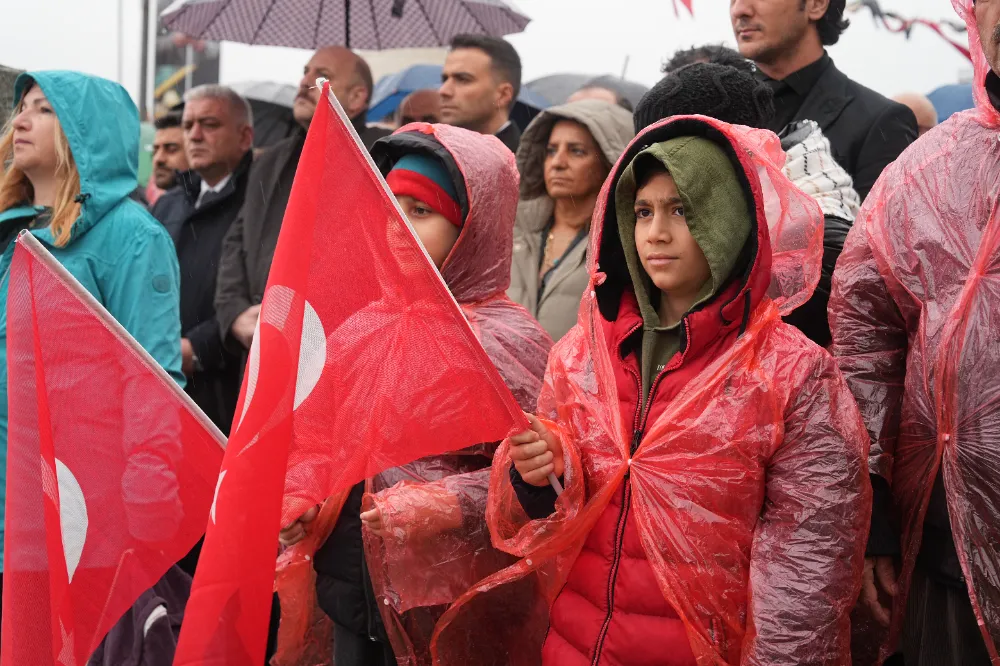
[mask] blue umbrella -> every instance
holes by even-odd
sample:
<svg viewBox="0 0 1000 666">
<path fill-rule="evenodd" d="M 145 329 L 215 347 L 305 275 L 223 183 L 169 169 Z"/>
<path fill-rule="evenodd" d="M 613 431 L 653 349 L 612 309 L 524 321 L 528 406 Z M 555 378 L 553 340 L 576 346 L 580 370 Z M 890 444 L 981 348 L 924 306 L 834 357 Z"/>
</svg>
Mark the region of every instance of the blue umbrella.
<svg viewBox="0 0 1000 666">
<path fill-rule="evenodd" d="M 969 109 L 975 106 L 971 84 L 953 84 L 940 87 L 931 92 L 928 96 L 937 113 L 939 120 L 943 122 L 955 113 Z"/>
<path fill-rule="evenodd" d="M 436 89 L 440 87 L 442 69 L 441 65 L 417 64 L 394 74 L 383 76 L 375 86 L 368 115 L 369 120 L 375 122 L 385 119 L 393 114 L 404 98 L 413 92 L 424 89 Z M 540 110 L 547 108 L 551 104 L 543 97 L 523 86 L 510 116 L 523 129 Z"/>
</svg>

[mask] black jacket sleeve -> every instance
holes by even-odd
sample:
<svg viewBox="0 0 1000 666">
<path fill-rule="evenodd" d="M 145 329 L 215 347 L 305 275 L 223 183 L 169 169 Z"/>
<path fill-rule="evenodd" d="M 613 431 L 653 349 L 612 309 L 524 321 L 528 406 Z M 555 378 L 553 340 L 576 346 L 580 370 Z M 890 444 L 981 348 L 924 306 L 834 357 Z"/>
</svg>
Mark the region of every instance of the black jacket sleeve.
<svg viewBox="0 0 1000 666">
<path fill-rule="evenodd" d="M 237 357 L 224 347 L 219 331 L 219 324 L 215 317 L 202 322 L 188 331 L 185 336 L 190 342 L 201 365 L 204 370 L 222 370 Z"/>
<path fill-rule="evenodd" d="M 899 555 L 901 551 L 898 533 L 892 521 L 891 515 L 892 495 L 890 486 L 884 478 L 875 474 L 870 475 L 873 491 L 873 501 L 871 527 L 866 552 L 866 557 L 891 556 Z"/>
<path fill-rule="evenodd" d="M 831 289 L 832 277 L 838 259 L 843 249 L 846 237 L 853 225 L 840 217 L 826 216 L 824 227 L 824 244 L 820 278 L 814 293 L 808 301 L 785 317 L 785 321 L 799 329 L 811 340 L 820 346 L 828 347 L 832 340 L 827 312 Z"/>
<path fill-rule="evenodd" d="M 917 126 L 916 119 L 912 111 L 903 105 L 893 104 L 872 123 L 857 160 L 857 169 L 853 175 L 855 188 L 862 200 L 865 199 L 887 165 L 891 164 L 912 143 L 917 139 Z"/>
<path fill-rule="evenodd" d="M 231 337 L 230 330 L 237 317 L 253 305 L 250 298 L 243 246 L 243 234 L 244 218 L 247 211 L 246 203 L 252 200 L 248 195 L 241 211 L 228 230 L 223 241 L 218 273 L 215 297 L 215 305 L 217 324 L 217 330 L 220 340 L 230 351 L 237 353 L 242 351 L 242 346 Z"/>
<path fill-rule="evenodd" d="M 555 512 L 555 506 L 557 495 L 554 488 L 550 486 L 539 487 L 526 483 L 512 463 L 510 470 L 510 477 L 513 488 L 520 504 L 530 519 L 535 520 L 546 518 Z"/>
</svg>

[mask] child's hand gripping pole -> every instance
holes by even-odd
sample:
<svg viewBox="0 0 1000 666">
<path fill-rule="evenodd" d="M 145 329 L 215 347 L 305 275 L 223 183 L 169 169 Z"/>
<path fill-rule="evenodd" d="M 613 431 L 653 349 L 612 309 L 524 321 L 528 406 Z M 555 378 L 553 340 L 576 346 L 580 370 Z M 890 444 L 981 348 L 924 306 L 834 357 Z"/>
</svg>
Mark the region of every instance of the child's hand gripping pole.
<svg viewBox="0 0 1000 666">
<path fill-rule="evenodd" d="M 562 447 L 559 438 L 553 433 L 534 415 L 525 413 L 528 429 L 509 438 L 510 444 L 510 455 L 518 472 L 526 483 L 537 486 L 551 485 L 558 496 L 564 491 L 559 479 L 564 470 L 564 463 Z"/>
</svg>

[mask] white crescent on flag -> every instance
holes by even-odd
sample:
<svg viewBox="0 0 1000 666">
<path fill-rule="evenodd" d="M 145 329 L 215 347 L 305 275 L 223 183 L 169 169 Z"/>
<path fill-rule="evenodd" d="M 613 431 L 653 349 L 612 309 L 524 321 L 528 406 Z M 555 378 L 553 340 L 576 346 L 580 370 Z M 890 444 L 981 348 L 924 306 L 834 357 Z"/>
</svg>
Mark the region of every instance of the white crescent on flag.
<svg viewBox="0 0 1000 666">
<path fill-rule="evenodd" d="M 86 542 L 89 520 L 85 496 L 79 483 L 67 466 L 60 459 L 55 459 L 57 481 L 59 492 L 59 507 L 61 534 L 69 582 L 72 582 L 81 559 Z"/>
</svg>

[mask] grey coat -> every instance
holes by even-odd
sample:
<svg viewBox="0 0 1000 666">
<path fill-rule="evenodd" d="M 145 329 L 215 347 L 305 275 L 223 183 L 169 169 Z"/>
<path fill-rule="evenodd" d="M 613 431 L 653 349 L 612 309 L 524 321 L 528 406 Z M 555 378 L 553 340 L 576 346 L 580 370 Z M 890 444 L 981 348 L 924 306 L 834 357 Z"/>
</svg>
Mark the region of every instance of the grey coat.
<svg viewBox="0 0 1000 666">
<path fill-rule="evenodd" d="M 587 239 L 579 243 L 563 258 L 540 293 L 539 267 L 542 253 L 542 234 L 553 214 L 554 202 L 546 193 L 544 178 L 544 160 L 549 137 L 554 124 L 561 119 L 575 120 L 587 127 L 610 165 L 614 164 L 634 136 L 632 115 L 619 106 L 596 100 L 585 100 L 550 108 L 537 116 L 524 132 L 517 155 L 517 164 L 521 174 L 520 197 L 516 221 L 509 297 L 523 306 L 537 319 L 554 340 L 558 340 L 575 325 L 580 302 L 589 279 L 586 263 L 588 248 Z"/>
</svg>

